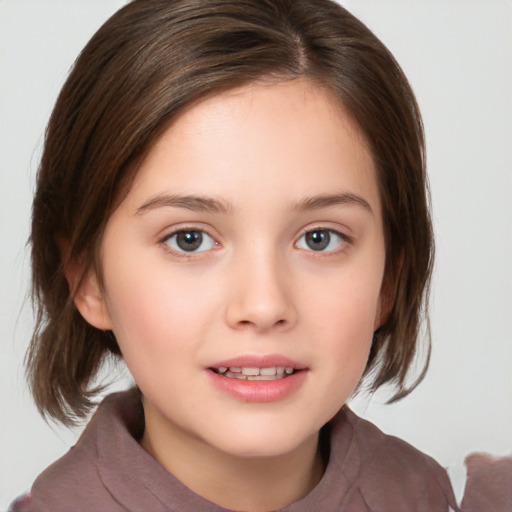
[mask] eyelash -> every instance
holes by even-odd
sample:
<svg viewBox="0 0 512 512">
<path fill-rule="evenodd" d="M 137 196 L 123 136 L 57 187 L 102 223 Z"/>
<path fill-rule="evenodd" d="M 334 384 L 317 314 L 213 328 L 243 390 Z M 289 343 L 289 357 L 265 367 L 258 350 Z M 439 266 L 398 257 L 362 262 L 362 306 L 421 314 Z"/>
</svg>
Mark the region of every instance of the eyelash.
<svg viewBox="0 0 512 512">
<path fill-rule="evenodd" d="M 347 245 L 353 244 L 353 239 L 347 235 L 334 229 L 323 227 L 318 227 L 305 230 L 295 244 L 296 247 L 319 256 L 326 256 L 337 255 L 345 249 Z M 302 240 L 309 235 L 311 236 L 316 233 L 320 233 L 328 235 L 325 247 L 316 251 L 310 247 L 299 246 Z M 338 240 L 337 243 L 338 247 L 328 250 L 322 250 L 329 246 L 332 242 L 333 235 Z M 321 241 L 325 243 L 325 240 Z"/>
<path fill-rule="evenodd" d="M 173 231 L 160 239 L 159 242 L 167 251 L 180 258 L 188 259 L 200 253 L 215 249 L 219 244 L 214 237 L 203 229 L 183 227 Z M 304 231 L 294 245 L 297 248 L 319 256 L 326 256 L 335 255 L 344 250 L 346 245 L 351 245 L 353 242 L 352 238 L 345 234 L 331 228 L 317 227 L 318 228 L 308 229 Z M 186 235 L 192 233 L 200 236 L 198 249 L 204 242 L 205 235 L 210 239 L 210 246 L 205 249 L 188 251 L 179 247 L 172 247 L 168 242 L 175 237 L 179 237 L 180 234 Z M 309 235 L 311 237 L 321 232 L 324 236 L 324 239 L 319 241 L 321 245 L 323 243 L 327 244 L 318 251 L 310 247 L 304 247 L 308 242 L 301 243 L 302 240 Z M 338 239 L 337 244 L 342 246 L 329 250 L 325 250 L 332 242 L 333 235 Z M 327 234 L 327 240 L 325 243 L 325 234 Z"/>
<path fill-rule="evenodd" d="M 215 238 L 203 229 L 184 227 L 175 230 L 165 235 L 159 240 L 159 244 L 162 245 L 167 252 L 172 253 L 173 256 L 184 259 L 189 259 L 198 254 L 214 249 L 219 245 Z M 205 236 L 211 239 L 210 246 L 205 249 L 188 251 L 178 246 L 173 247 L 169 242 L 175 237 L 179 237 L 180 234 L 187 235 L 187 234 L 199 234 L 201 238 L 199 242 L 201 246 L 204 242 Z M 176 241 L 172 244 L 176 246 Z M 192 243 L 195 240 L 191 240 Z"/>
</svg>

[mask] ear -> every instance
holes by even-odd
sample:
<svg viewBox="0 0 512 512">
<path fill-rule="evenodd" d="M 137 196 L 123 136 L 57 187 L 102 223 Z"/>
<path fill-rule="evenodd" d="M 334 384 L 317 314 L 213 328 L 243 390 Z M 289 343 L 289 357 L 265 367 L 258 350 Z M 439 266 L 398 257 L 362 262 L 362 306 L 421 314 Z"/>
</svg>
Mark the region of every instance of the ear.
<svg viewBox="0 0 512 512">
<path fill-rule="evenodd" d="M 385 315 L 383 315 L 383 295 L 381 291 L 381 294 L 379 298 L 377 306 L 377 310 L 375 316 L 374 324 L 373 329 L 374 332 L 381 327 L 384 322 L 385 318 Z"/>
<path fill-rule="evenodd" d="M 69 251 L 69 245 L 65 239 L 60 239 L 57 241 L 64 263 L 64 273 L 70 289 L 70 293 L 77 308 L 85 320 L 91 325 L 101 330 L 112 330 L 112 325 L 109 312 L 104 299 L 104 294 L 95 271 L 91 268 L 87 269 L 84 268 L 84 262 L 81 258 L 73 259 L 68 259 Z"/>
<path fill-rule="evenodd" d="M 377 311 L 375 318 L 374 329 L 375 330 L 381 327 L 386 323 L 395 303 L 401 273 L 403 266 L 403 254 L 401 254 L 397 261 L 394 269 L 386 269 L 381 287 Z"/>
<path fill-rule="evenodd" d="M 104 299 L 104 295 L 95 271 L 89 268 L 81 277 L 79 281 L 73 298 L 76 306 L 84 319 L 91 325 L 101 330 L 112 330 L 112 324 L 109 312 Z"/>
<path fill-rule="evenodd" d="M 393 301 L 393 297 L 390 292 L 390 286 L 384 281 L 382 285 L 378 302 L 377 307 L 374 324 L 374 331 L 378 329 L 383 326 L 386 322 L 392 307 Z"/>
</svg>

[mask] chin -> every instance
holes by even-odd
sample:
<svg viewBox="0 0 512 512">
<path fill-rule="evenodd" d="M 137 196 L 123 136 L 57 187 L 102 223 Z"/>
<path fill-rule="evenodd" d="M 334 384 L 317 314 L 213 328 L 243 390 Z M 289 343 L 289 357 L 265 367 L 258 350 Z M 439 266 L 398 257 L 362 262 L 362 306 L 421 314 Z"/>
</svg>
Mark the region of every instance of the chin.
<svg viewBox="0 0 512 512">
<path fill-rule="evenodd" d="M 294 431 L 286 428 L 284 425 L 277 426 L 274 422 L 272 428 L 259 428 L 253 425 L 251 428 L 237 429 L 235 432 L 225 429 L 224 436 L 215 439 L 207 440 L 208 444 L 215 446 L 218 450 L 223 452 L 230 456 L 242 458 L 265 458 L 278 457 L 289 454 L 309 441 L 316 443 L 316 439 L 318 434 L 318 430 L 308 431 Z"/>
</svg>

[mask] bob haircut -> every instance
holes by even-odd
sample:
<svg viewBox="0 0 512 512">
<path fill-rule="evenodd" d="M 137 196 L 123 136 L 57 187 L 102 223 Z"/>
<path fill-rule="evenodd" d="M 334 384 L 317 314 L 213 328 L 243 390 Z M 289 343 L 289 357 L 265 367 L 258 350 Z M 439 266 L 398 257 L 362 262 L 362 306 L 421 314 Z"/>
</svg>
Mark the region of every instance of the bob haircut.
<svg viewBox="0 0 512 512">
<path fill-rule="evenodd" d="M 112 332 L 99 331 L 87 323 L 78 312 L 64 272 L 68 265 L 78 261 L 85 272 L 93 267 L 101 278 L 99 250 L 107 220 L 128 191 L 141 162 L 162 133 L 178 115 L 200 99 L 259 80 L 290 80 L 303 77 L 329 89 L 354 119 L 366 141 L 374 159 L 382 202 L 386 247 L 386 261 L 382 291 L 386 315 L 383 325 L 376 331 L 364 376 L 371 391 L 387 383 L 397 386 L 393 400 L 401 398 L 420 382 L 426 371 L 430 349 L 430 334 L 427 320 L 427 357 L 419 376 L 411 386 L 407 379 L 419 343 L 420 323 L 427 314 L 428 293 L 433 259 L 433 244 L 425 163 L 423 126 L 417 104 L 407 79 L 391 54 L 366 26 L 332 0 L 134 0 L 113 15 L 96 33 L 78 57 L 56 103 L 47 128 L 34 201 L 31 236 L 33 295 L 37 324 L 25 359 L 30 386 L 40 413 L 70 425 L 87 414 L 100 388 L 92 383 L 107 356 L 121 354 Z"/>
</svg>

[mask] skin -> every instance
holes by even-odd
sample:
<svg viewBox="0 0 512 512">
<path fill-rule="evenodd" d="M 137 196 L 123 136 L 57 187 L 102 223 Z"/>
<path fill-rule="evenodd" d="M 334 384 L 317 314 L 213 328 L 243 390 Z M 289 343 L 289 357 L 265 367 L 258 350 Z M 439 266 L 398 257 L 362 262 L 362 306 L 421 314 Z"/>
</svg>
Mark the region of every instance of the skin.
<svg viewBox="0 0 512 512">
<path fill-rule="evenodd" d="M 374 329 L 380 325 L 380 299 L 385 259 L 385 250 L 380 201 L 374 164 L 364 141 L 355 124 L 329 92 L 305 79 L 276 83 L 258 83 L 227 92 L 194 105 L 171 125 L 148 154 L 129 193 L 108 221 L 101 249 L 103 288 L 92 270 L 82 284 L 75 300 L 83 316 L 95 327 L 113 330 L 129 369 L 142 392 L 146 426 L 141 445 L 190 489 L 223 507 L 256 512 L 277 509 L 303 497 L 318 483 L 324 469 L 318 450 L 318 430 L 337 413 L 355 388 L 365 368 Z M 307 373 L 297 389 L 280 399 L 268 402 L 244 401 L 225 393 L 212 384 L 209 367 L 227 358 L 279 354 L 301 363 Z M 206 233 L 197 252 L 180 249 L 175 232 L 181 230 Z M 316 235 L 330 233 L 331 243 L 322 250 L 312 250 L 304 234 L 316 230 Z"/>
</svg>

